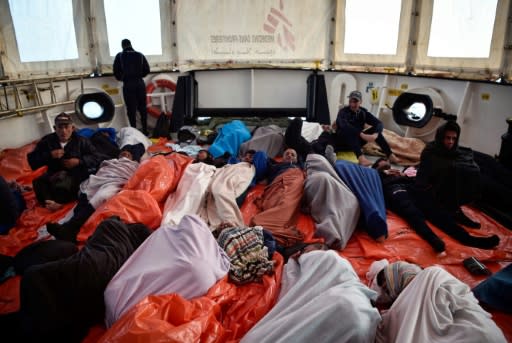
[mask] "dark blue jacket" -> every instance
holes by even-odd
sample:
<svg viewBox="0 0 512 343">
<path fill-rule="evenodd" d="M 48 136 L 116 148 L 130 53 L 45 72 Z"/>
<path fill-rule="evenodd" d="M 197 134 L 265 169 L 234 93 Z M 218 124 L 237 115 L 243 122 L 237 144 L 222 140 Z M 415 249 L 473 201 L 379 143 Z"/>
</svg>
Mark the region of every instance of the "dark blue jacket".
<svg viewBox="0 0 512 343">
<path fill-rule="evenodd" d="M 131 84 L 135 84 L 141 82 L 142 78 L 149 74 L 150 68 L 148 63 L 145 57 L 142 53 L 135 51 L 131 48 L 125 48 L 122 52 L 118 53 L 115 58 L 113 67 L 113 71 L 116 79 L 123 82 L 125 86 Z"/>
</svg>

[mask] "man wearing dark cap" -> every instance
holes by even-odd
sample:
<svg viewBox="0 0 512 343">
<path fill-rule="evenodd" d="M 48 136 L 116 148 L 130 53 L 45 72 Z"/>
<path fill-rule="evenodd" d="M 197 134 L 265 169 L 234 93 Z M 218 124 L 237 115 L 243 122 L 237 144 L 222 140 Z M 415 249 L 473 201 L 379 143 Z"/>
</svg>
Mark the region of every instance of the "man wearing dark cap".
<svg viewBox="0 0 512 343">
<path fill-rule="evenodd" d="M 81 227 L 100 205 L 104 203 L 113 196 L 118 193 L 135 172 L 139 165 L 140 159 L 145 152 L 145 146 L 141 143 L 131 145 L 127 145 L 123 146 L 117 159 L 106 160 L 102 162 L 96 174 L 91 176 L 80 185 L 80 193 L 77 205 L 74 210 L 73 217 L 66 222 L 61 224 L 57 223 L 47 223 L 46 225 L 48 232 L 58 239 L 74 242 Z"/>
<path fill-rule="evenodd" d="M 362 153 L 361 147 L 369 142 L 374 142 L 379 145 L 390 161 L 396 163 L 398 158 L 392 152 L 387 142 L 382 134 L 383 128 L 382 122 L 373 115 L 365 108 L 361 107 L 362 95 L 360 91 L 352 91 L 349 96 L 349 105 L 342 108 L 337 115 L 336 124 L 336 150 L 350 150 L 354 152 L 358 158 L 360 164 L 367 166 L 372 164 Z M 365 129 L 365 125 L 369 125 L 369 127 Z"/>
<path fill-rule="evenodd" d="M 131 42 L 127 39 L 122 39 L 122 47 L 123 51 L 117 54 L 114 61 L 113 70 L 116 79 L 123 82 L 123 95 L 130 126 L 136 127 L 136 111 L 139 111 L 143 133 L 148 136 L 147 125 L 146 92 L 145 84 L 143 78 L 150 73 L 150 68 L 145 56 L 141 53 L 136 51 L 132 48 Z"/>
<path fill-rule="evenodd" d="M 77 198 L 79 184 L 91 174 L 95 172 L 100 160 L 100 159 L 93 145 L 89 139 L 77 135 L 74 131 L 74 126 L 70 115 L 66 113 L 62 112 L 55 119 L 54 132 L 43 137 L 37 144 L 34 150 L 27 155 L 28 162 L 32 169 L 35 170 L 44 166 L 48 167 L 47 172 L 33 181 L 33 186 L 37 199 L 41 205 L 53 210 L 60 207 L 56 205 L 71 202 Z"/>
</svg>

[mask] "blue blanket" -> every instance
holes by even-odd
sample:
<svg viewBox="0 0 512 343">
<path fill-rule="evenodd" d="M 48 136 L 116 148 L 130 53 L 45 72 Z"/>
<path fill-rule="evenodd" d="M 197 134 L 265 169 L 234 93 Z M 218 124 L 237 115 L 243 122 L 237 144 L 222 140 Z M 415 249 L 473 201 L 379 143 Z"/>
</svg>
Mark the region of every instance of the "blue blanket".
<svg viewBox="0 0 512 343">
<path fill-rule="evenodd" d="M 211 146 L 210 145 L 209 151 L 215 159 L 223 155 L 227 152 L 232 156 L 237 156 L 241 144 L 247 141 L 251 138 L 251 134 L 247 128 L 244 123 L 238 120 L 235 120 L 221 127 L 217 136 L 215 140 Z"/>
<path fill-rule="evenodd" d="M 386 220 L 386 211 L 381 181 L 379 176 L 376 170 L 358 165 L 354 163 L 341 160 L 338 160 L 335 165 L 336 171 L 340 177 L 357 197 L 361 211 L 361 219 L 365 228 L 370 236 L 374 239 L 384 235 L 387 238 L 388 230 Z"/>
<path fill-rule="evenodd" d="M 475 297 L 481 302 L 488 305 L 497 310 L 508 313 L 512 313 L 512 264 L 509 265 L 475 287 L 473 290 Z"/>
</svg>

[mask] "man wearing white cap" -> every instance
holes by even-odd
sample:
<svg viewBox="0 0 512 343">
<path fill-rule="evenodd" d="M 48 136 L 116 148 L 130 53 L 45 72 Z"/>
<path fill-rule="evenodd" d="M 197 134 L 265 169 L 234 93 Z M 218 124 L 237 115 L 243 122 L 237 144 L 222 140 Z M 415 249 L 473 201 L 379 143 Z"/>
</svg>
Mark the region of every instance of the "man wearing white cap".
<svg viewBox="0 0 512 343">
<path fill-rule="evenodd" d="M 350 93 L 349 98 L 349 105 L 342 108 L 337 115 L 336 124 L 336 150 L 350 150 L 354 152 L 358 158 L 360 164 L 367 166 L 372 164 L 362 153 L 361 147 L 369 142 L 374 142 L 381 147 L 381 148 L 391 162 L 397 162 L 397 158 L 392 152 L 387 142 L 382 134 L 383 128 L 382 122 L 373 115 L 365 108 L 361 107 L 362 93 L 356 90 Z M 365 125 L 369 125 L 369 127 L 365 129 Z"/>
</svg>

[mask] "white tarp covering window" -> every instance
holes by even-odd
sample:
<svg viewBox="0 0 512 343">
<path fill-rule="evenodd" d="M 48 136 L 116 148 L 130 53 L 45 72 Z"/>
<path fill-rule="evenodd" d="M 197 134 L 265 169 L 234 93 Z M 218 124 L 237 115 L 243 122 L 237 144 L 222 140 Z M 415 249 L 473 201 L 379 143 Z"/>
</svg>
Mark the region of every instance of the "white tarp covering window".
<svg viewBox="0 0 512 343">
<path fill-rule="evenodd" d="M 347 54 L 372 54 L 395 55 L 397 51 L 398 38 L 401 8 L 401 0 L 346 0 L 345 17 L 345 29 L 344 52 Z"/>
<path fill-rule="evenodd" d="M 121 40 L 126 38 L 130 40 L 135 50 L 139 51 L 147 55 L 162 55 L 162 48 L 160 12 L 159 0 L 147 0 L 143 1 L 137 0 L 104 0 L 105 14 L 107 28 L 110 56 L 114 56 L 121 51 Z"/>
<path fill-rule="evenodd" d="M 179 0 L 177 4 L 177 47 L 180 60 L 203 61 L 269 61 L 273 62 L 280 61 L 322 61 L 326 58 L 328 29 L 330 24 L 330 1 L 303 0 L 298 3 L 292 0 L 215 0 Z"/>
<path fill-rule="evenodd" d="M 12 17 L 20 59 L 21 62 L 54 61 L 74 59 L 78 59 L 78 52 L 73 19 L 72 0 L 9 0 L 10 12 Z"/>
<path fill-rule="evenodd" d="M 409 29 L 411 25 L 411 14 L 413 6 L 413 0 L 388 0 L 384 1 L 374 0 L 337 0 L 337 5 L 334 54 L 334 65 L 339 65 L 365 68 L 369 66 L 386 67 L 392 67 L 399 71 L 404 69 L 409 41 Z"/>
<path fill-rule="evenodd" d="M 510 0 L 433 0 L 421 2 L 417 52 L 414 67 L 418 70 L 443 70 L 454 71 L 459 75 L 476 71 L 485 78 L 493 78 L 504 65 L 504 48 L 506 44 L 505 37 L 508 24 L 508 17 Z"/>
<path fill-rule="evenodd" d="M 427 55 L 431 57 L 452 57 L 485 58 L 489 57 L 496 12 L 497 0 L 438 0 L 434 2 L 431 29 Z"/>
</svg>

